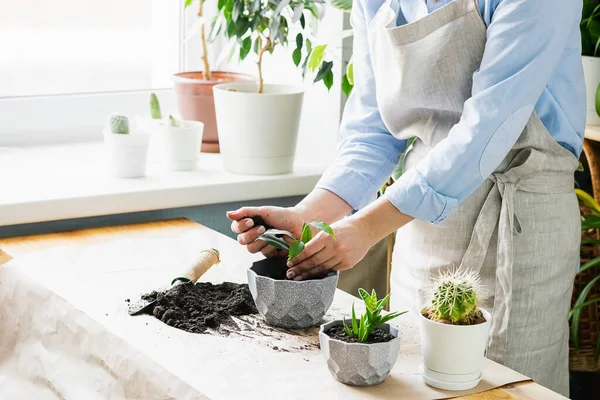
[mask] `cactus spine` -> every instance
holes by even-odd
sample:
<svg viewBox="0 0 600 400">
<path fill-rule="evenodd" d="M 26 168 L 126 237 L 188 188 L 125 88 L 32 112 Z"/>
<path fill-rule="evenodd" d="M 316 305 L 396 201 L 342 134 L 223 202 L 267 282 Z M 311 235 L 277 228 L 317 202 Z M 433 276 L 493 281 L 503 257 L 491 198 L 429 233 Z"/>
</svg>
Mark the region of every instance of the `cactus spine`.
<svg viewBox="0 0 600 400">
<path fill-rule="evenodd" d="M 479 275 L 473 271 L 463 270 L 441 273 L 438 278 L 434 280 L 432 287 L 432 297 L 429 309 L 431 319 L 458 325 L 470 325 L 476 318 L 480 301 L 478 295 L 480 295 L 481 287 Z"/>
<path fill-rule="evenodd" d="M 150 103 L 149 101 L 151 115 L 152 119 L 161 119 L 162 117 L 160 105 L 159 101 L 155 93 L 150 94 Z"/>
<path fill-rule="evenodd" d="M 115 134 L 129 134 L 129 120 L 127 116 L 119 114 L 112 114 L 110 117 L 110 124 L 111 132 Z"/>
</svg>

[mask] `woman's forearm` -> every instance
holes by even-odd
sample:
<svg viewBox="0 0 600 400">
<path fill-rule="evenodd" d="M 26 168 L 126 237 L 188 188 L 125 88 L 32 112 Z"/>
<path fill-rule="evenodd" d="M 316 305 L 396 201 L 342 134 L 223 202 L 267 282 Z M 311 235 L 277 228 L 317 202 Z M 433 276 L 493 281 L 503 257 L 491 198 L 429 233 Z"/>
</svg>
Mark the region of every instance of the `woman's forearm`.
<svg viewBox="0 0 600 400">
<path fill-rule="evenodd" d="M 384 197 L 380 198 L 355 214 L 351 218 L 356 221 L 364 232 L 367 240 L 373 245 L 413 220 L 414 218 L 399 211 L 389 200 Z"/>
<path fill-rule="evenodd" d="M 333 193 L 323 189 L 315 189 L 295 207 L 302 216 L 305 221 L 322 221 L 331 224 L 341 219 L 346 216 L 352 211 L 352 207 L 341 198 Z"/>
</svg>

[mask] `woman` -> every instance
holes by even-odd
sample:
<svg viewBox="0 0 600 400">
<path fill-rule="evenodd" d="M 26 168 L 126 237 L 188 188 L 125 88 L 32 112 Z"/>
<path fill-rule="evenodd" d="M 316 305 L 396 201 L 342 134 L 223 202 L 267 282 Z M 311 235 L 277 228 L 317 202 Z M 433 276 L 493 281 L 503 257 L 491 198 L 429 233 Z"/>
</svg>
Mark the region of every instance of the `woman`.
<svg viewBox="0 0 600 400">
<path fill-rule="evenodd" d="M 398 229 L 392 272 L 392 309 L 410 309 L 415 316 L 425 301 L 424 287 L 432 276 L 447 268 L 463 267 L 478 270 L 490 295 L 486 303 L 493 316 L 487 356 L 562 394 L 568 396 L 568 313 L 573 280 L 577 269 L 580 225 L 573 175 L 582 146 L 585 117 L 585 90 L 582 75 L 579 24 L 582 0 L 382 0 L 355 0 L 351 18 L 354 29 L 355 88 L 347 104 L 341 129 L 342 139 L 337 160 L 326 172 L 313 192 L 295 207 L 286 209 L 273 207 L 243 208 L 228 214 L 239 240 L 250 251 L 272 256 L 277 251 L 256 239 L 265 228 L 253 226 L 249 217 L 260 215 L 270 225 L 299 234 L 302 221 L 325 221 L 333 225 L 338 241 L 319 233 L 290 267 L 288 277 L 299 280 L 330 270 L 351 269 L 376 242 Z M 372 201 L 377 190 L 391 174 L 409 137 L 418 137 L 405 160 L 405 174 L 376 201 Z"/>
</svg>

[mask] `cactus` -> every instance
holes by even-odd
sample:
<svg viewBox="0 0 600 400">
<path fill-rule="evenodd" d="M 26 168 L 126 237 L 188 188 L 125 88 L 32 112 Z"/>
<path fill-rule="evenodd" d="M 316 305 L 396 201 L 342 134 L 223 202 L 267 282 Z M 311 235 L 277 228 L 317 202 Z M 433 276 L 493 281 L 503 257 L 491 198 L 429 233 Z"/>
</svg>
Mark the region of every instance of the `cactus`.
<svg viewBox="0 0 600 400">
<path fill-rule="evenodd" d="M 127 116 L 120 114 L 112 114 L 110 117 L 110 128 L 112 133 L 117 134 L 129 134 L 129 120 Z"/>
<path fill-rule="evenodd" d="M 473 271 L 467 270 L 459 270 L 442 273 L 434 281 L 431 288 L 432 293 L 431 298 L 431 304 L 428 311 L 430 319 L 457 325 L 469 325 L 475 321 L 479 313 L 478 308 L 480 304 L 481 287 L 479 275 Z"/>
<path fill-rule="evenodd" d="M 152 119 L 161 119 L 162 117 L 159 100 L 158 99 L 155 93 L 150 94 L 150 99 L 149 103 L 151 115 Z"/>
<path fill-rule="evenodd" d="M 176 119 L 171 115 L 169 115 L 169 121 L 171 126 L 174 127 L 180 127 L 180 124 L 178 120 Z"/>
</svg>

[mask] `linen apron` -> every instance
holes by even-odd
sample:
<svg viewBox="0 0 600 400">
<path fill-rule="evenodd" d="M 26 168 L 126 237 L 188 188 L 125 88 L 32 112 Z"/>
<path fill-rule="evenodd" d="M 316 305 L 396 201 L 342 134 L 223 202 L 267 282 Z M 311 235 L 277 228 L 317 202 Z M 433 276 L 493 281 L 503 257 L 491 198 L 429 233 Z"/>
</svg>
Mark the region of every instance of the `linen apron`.
<svg viewBox="0 0 600 400">
<path fill-rule="evenodd" d="M 538 383 L 568 396 L 568 316 L 572 286 L 577 267 L 579 254 L 580 226 L 578 203 L 574 193 L 574 172 L 578 164 L 577 157 L 556 143 L 534 111 L 514 147 L 491 176 L 442 223 L 436 225 L 416 220 L 399 230 L 394 251 L 391 285 L 393 311 L 408 309 L 414 319 L 428 300 L 426 290 L 431 278 L 443 270 L 461 267 L 479 271 L 486 291 L 483 308 L 492 314 L 491 329 L 486 356 L 535 379 Z M 370 22 L 368 33 L 379 108 L 383 120 L 392 134 L 400 139 L 417 138 L 405 161 L 406 170 L 415 165 L 459 122 L 465 101 L 471 96 L 473 74 L 480 66 L 486 42 L 486 27 L 475 0 L 456 0 L 411 24 L 396 27 L 396 13 L 386 2 Z M 493 140 L 503 139 L 501 130 Z M 486 162 L 495 155 L 485 154 Z"/>
</svg>

